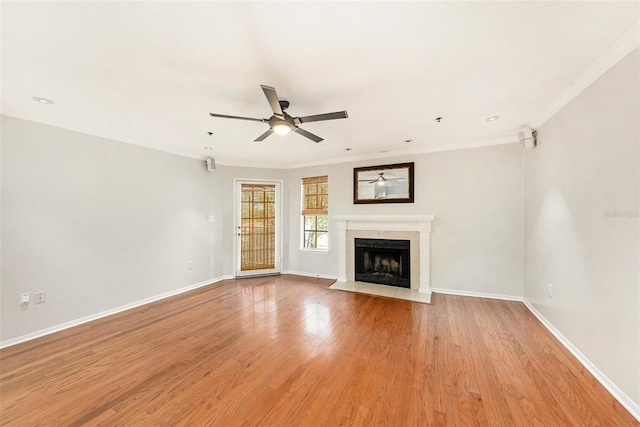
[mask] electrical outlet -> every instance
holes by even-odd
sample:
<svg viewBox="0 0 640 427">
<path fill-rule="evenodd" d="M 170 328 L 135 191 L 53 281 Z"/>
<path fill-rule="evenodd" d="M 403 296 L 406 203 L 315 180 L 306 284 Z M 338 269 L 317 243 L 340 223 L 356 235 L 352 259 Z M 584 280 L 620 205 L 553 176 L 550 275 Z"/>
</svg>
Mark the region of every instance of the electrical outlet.
<svg viewBox="0 0 640 427">
<path fill-rule="evenodd" d="M 194 261 L 188 261 L 187 265 L 188 269 L 193 269 L 194 265 Z"/>
<path fill-rule="evenodd" d="M 547 293 L 549 298 L 553 298 L 553 285 L 549 283 L 547 285 Z"/>
<path fill-rule="evenodd" d="M 46 293 L 43 291 L 39 291 L 41 292 L 35 292 L 34 295 L 34 300 L 35 304 L 41 304 L 46 302 Z"/>
<path fill-rule="evenodd" d="M 30 301 L 30 292 L 25 292 L 27 293 L 20 293 L 19 300 L 19 305 L 28 305 Z"/>
</svg>

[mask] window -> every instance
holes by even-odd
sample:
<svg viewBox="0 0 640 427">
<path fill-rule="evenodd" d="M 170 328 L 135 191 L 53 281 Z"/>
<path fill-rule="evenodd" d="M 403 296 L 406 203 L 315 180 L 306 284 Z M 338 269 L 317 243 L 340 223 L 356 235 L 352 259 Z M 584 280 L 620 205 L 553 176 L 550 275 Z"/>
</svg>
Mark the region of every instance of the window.
<svg viewBox="0 0 640 427">
<path fill-rule="evenodd" d="M 316 177 L 302 178 L 302 234 L 303 238 L 302 247 L 306 249 L 328 249 L 328 176 L 320 176 Z"/>
</svg>

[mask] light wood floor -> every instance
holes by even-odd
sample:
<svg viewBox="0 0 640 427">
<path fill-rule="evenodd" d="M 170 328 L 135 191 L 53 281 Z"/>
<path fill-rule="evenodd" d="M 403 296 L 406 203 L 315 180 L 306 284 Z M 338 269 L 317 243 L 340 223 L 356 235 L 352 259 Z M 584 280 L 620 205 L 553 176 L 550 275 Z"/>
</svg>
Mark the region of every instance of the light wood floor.
<svg viewBox="0 0 640 427">
<path fill-rule="evenodd" d="M 289 276 L 226 281 L 0 351 L 0 423 L 7 426 L 64 425 L 218 425 L 315 426 L 362 425 L 373 426 L 450 425 L 525 426 L 639 425 L 627 411 L 558 343 L 521 303 L 435 294 L 431 305 L 325 289 L 332 281 Z"/>
</svg>

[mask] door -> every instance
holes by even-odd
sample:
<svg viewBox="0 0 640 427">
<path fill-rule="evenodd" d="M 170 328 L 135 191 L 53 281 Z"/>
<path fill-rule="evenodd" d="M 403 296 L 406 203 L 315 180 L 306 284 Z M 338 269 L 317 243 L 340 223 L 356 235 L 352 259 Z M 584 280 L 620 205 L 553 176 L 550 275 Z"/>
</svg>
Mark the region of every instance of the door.
<svg viewBox="0 0 640 427">
<path fill-rule="evenodd" d="M 280 199 L 281 183 L 269 181 L 260 182 L 239 180 L 236 182 L 237 208 L 236 229 L 237 239 L 236 276 L 244 276 L 281 273 L 280 261 Z"/>
</svg>

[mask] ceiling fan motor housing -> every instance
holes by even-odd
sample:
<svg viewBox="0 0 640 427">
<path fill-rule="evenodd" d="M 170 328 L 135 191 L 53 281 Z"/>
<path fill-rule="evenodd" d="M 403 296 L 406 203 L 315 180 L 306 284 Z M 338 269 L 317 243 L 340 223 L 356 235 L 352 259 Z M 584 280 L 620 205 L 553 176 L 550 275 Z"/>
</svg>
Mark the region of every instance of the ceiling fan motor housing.
<svg viewBox="0 0 640 427">
<path fill-rule="evenodd" d="M 276 126 L 288 126 L 291 130 L 295 129 L 296 125 L 293 118 L 287 114 L 285 112 L 284 116 L 284 119 L 279 118 L 274 115 L 268 121 L 269 125 L 272 129 Z"/>
</svg>

